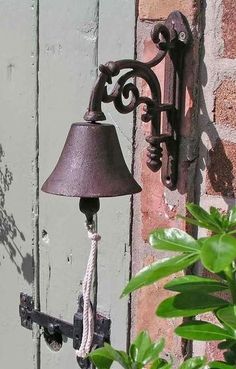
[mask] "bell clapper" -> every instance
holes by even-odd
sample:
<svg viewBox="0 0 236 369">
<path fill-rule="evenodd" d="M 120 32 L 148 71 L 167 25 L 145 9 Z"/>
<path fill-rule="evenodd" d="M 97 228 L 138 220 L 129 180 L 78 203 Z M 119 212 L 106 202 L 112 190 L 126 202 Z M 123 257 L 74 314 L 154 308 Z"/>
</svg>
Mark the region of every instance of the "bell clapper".
<svg viewBox="0 0 236 369">
<path fill-rule="evenodd" d="M 87 225 L 89 228 L 93 227 L 93 222 L 94 224 L 93 218 L 95 214 L 99 211 L 100 207 L 100 203 L 99 198 L 90 198 L 82 197 L 80 198 L 79 207 L 80 210 L 84 215 L 85 213 Z"/>
</svg>

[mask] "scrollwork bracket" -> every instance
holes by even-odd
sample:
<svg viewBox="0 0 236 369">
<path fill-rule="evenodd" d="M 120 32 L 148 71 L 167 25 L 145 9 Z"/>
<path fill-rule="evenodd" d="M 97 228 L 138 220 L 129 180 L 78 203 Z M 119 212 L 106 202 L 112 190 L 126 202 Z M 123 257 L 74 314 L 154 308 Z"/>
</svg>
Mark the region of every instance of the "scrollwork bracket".
<svg viewBox="0 0 236 369">
<path fill-rule="evenodd" d="M 156 45 L 158 50 L 157 54 L 153 59 L 146 63 L 140 61 L 127 59 L 107 63 L 99 66 L 100 73 L 91 94 L 89 106 L 85 114 L 84 120 L 94 122 L 101 121 L 106 119 L 101 107 L 102 103 L 113 103 L 117 111 L 123 114 L 129 113 L 136 109 L 140 104 L 144 104 L 144 112 L 141 117 L 143 122 L 150 122 L 150 133 L 146 140 L 149 144 L 147 151 L 147 164 L 150 169 L 155 172 L 162 168 L 162 181 L 165 186 L 172 190 L 176 188 L 177 179 L 179 135 L 181 120 L 181 109 L 183 105 L 181 99 L 184 54 L 187 46 L 191 40 L 191 32 L 186 19 L 180 12 L 176 11 L 170 14 L 165 22 L 156 24 L 151 34 L 152 40 Z M 162 95 L 160 83 L 152 68 L 160 63 L 165 58 L 164 90 Z M 146 82 L 150 90 L 150 97 L 140 95 L 139 89 L 134 83 L 129 81 L 133 78 L 141 78 Z M 107 90 L 107 84 L 112 84 L 112 78 L 119 75 L 123 69 L 130 69 L 126 73 L 119 77 L 110 94 Z M 125 105 L 123 99 L 129 99 L 129 102 Z"/>
</svg>

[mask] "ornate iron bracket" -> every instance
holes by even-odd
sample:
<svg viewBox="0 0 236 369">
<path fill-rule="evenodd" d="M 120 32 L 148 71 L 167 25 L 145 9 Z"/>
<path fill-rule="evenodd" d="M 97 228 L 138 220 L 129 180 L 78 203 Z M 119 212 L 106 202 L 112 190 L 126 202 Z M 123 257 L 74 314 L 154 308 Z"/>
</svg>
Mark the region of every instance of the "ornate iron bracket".
<svg viewBox="0 0 236 369">
<path fill-rule="evenodd" d="M 183 64 L 183 58 L 186 47 L 190 42 L 191 34 L 186 18 L 181 13 L 176 11 L 170 14 L 164 24 L 160 23 L 156 24 L 151 35 L 153 41 L 156 45 L 158 49 L 158 53 L 151 61 L 144 63 L 139 61 L 126 59 L 108 63 L 99 66 L 100 74 L 91 93 L 89 107 L 83 119 L 90 122 L 101 121 L 106 119 L 101 107 L 102 102 L 107 103 L 113 102 L 116 109 L 121 113 L 125 114 L 131 112 L 141 104 L 145 104 L 145 113 L 141 115 L 142 122 L 151 122 L 150 135 L 145 139 L 149 144 L 147 156 L 148 156 L 147 165 L 154 173 L 162 167 L 162 181 L 165 186 L 172 190 L 176 188 L 177 177 L 178 155 L 179 131 L 181 115 L 181 87 Z M 163 101 L 162 100 L 160 83 L 155 73 L 151 68 L 159 64 L 165 57 L 165 69 Z M 133 82 L 129 82 L 130 79 L 138 77 L 142 79 L 149 85 L 151 97 L 141 96 L 137 87 Z M 107 84 L 112 84 L 112 78 L 119 75 L 123 69 L 131 69 L 120 77 L 116 83 L 111 93 L 107 92 Z M 122 99 L 129 99 L 129 102 L 125 105 Z"/>
<path fill-rule="evenodd" d="M 51 347 L 57 350 L 57 346 L 62 342 L 62 335 L 73 340 L 73 349 L 79 349 L 81 343 L 83 328 L 83 300 L 81 296 L 79 299 L 79 305 L 78 310 L 74 315 L 73 324 L 51 316 L 34 309 L 34 302 L 32 297 L 27 295 L 28 294 L 21 293 L 20 298 L 19 313 L 21 320 L 21 325 L 25 328 L 32 330 L 33 322 L 44 328 L 44 335 Z M 111 323 L 110 319 L 106 318 L 99 314 L 96 314 L 95 331 L 92 346 L 94 348 L 102 347 L 105 342 L 110 342 L 110 329 Z M 90 365 L 88 359 L 80 359 L 79 364 L 81 368 L 88 368 Z"/>
</svg>

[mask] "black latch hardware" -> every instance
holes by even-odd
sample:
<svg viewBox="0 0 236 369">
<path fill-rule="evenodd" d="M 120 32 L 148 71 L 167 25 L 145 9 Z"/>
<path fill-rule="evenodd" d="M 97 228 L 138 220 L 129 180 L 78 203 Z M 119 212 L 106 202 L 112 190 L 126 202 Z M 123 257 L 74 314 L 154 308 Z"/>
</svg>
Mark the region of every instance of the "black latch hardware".
<svg viewBox="0 0 236 369">
<path fill-rule="evenodd" d="M 79 304 L 78 311 L 74 314 L 74 318 L 73 323 L 69 323 L 34 309 L 34 302 L 32 297 L 26 294 L 20 293 L 20 299 L 19 312 L 21 320 L 21 325 L 26 328 L 32 330 L 33 323 L 35 323 L 47 330 L 47 334 L 52 335 L 56 333 L 63 335 L 73 340 L 73 349 L 79 349 L 81 342 L 82 338 L 83 326 L 83 299 L 81 296 L 79 299 Z M 110 342 L 110 329 L 111 323 L 110 319 L 106 318 L 99 314 L 96 314 L 95 329 L 92 347 L 102 347 L 104 344 L 104 342 Z"/>
</svg>

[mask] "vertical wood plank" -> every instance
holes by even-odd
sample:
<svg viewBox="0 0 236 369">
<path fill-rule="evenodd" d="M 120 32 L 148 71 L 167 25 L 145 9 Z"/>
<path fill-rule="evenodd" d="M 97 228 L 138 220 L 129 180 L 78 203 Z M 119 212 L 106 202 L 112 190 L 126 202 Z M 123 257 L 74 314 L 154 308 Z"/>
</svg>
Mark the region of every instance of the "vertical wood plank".
<svg viewBox="0 0 236 369">
<path fill-rule="evenodd" d="M 130 213 L 130 199 L 128 195 L 118 198 L 102 199 L 101 204 L 101 210 L 98 217 L 98 223 L 99 231 L 102 236 L 102 240 L 99 246 L 98 265 L 98 310 L 103 311 L 110 315 L 112 323 L 111 341 L 114 346 L 124 349 L 126 345 L 128 312 L 127 299 L 120 299 L 119 297 L 128 279 L 129 275 L 130 248 L 129 241 Z M 99 47 L 98 51 L 99 63 L 104 63 L 110 60 L 115 60 L 129 58 L 133 59 L 134 55 L 135 15 L 135 1 L 125 0 L 120 1 L 114 0 L 100 0 L 99 15 Z M 133 119 L 132 114 L 122 115 L 115 111 L 113 104 L 104 104 L 103 107 L 108 122 L 114 124 L 116 127 L 122 149 L 127 165 L 131 168 L 132 154 L 132 141 Z"/>
<path fill-rule="evenodd" d="M 17 307 L 20 291 L 37 294 L 37 286 L 33 285 L 32 247 L 37 250 L 37 165 L 37 56 L 37 0 L 31 2 L 10 0 L 0 4 L 1 31 L 0 36 L 2 51 L 0 62 L 1 89 L 0 94 L 1 133 L 0 150 L 0 199 L 1 211 L 0 240 L 1 244 L 0 265 L 1 281 L 8 280 L 0 286 L 2 296 L 6 296 L 8 309 L 2 304 L 1 343 L 1 363 L 3 367 L 39 368 L 39 361 L 32 355 L 38 351 L 32 347 L 38 345 L 35 340 L 31 346 L 31 333 L 20 327 Z M 90 93 L 97 71 L 98 0 L 80 1 L 52 1 L 40 0 L 40 63 L 39 68 L 40 86 L 40 183 L 46 178 L 56 162 L 71 123 L 81 118 L 87 106 Z M 80 284 L 85 270 L 89 249 L 89 245 L 83 225 L 84 220 L 77 210 L 78 205 L 75 200 L 49 196 L 40 194 L 40 210 L 41 306 L 42 310 L 70 321 L 76 309 L 76 298 L 81 288 Z M 103 200 L 103 214 L 100 220 L 100 227 L 103 238 L 99 259 L 100 283 L 99 302 L 100 310 L 110 313 L 113 322 L 112 335 L 114 344 L 124 346 L 126 334 L 127 305 L 125 300 L 118 303 L 118 297 L 128 275 L 129 257 L 129 199 Z M 127 1 L 122 1 L 122 7 L 114 1 L 109 2 L 102 1 L 100 7 L 100 46 L 99 51 L 101 61 L 133 56 L 134 5 Z M 77 368 L 71 343 L 63 346 L 63 350 L 56 354 L 52 353 L 43 340 L 42 345 L 42 368 L 68 365 Z M 131 163 L 131 156 L 132 117 L 122 118 L 122 123 L 112 107 L 105 108 L 109 120 L 118 122 L 118 132 L 127 162 Z M 116 224 L 115 232 L 107 233 L 107 222 Z M 116 25 L 115 32 L 109 34 L 111 25 Z M 14 355 L 10 355 L 10 350 L 14 346 Z"/>
<path fill-rule="evenodd" d="M 81 0 L 60 0 L 56 1 L 40 0 L 40 107 L 39 111 L 40 129 L 40 179 L 41 185 L 51 172 L 57 161 L 64 144 L 71 123 L 81 120 L 88 104 L 89 96 L 96 75 L 97 65 L 97 54 L 98 0 L 85 1 Z M 40 226 L 41 244 L 40 248 L 41 262 L 41 310 L 68 321 L 72 321 L 73 315 L 77 309 L 77 299 L 81 286 L 80 282 L 84 274 L 89 251 L 89 244 L 84 224 L 84 217 L 78 212 L 78 200 L 40 193 Z M 42 369 L 49 368 L 78 368 L 71 340 L 57 353 L 52 353 L 42 338 Z"/>
<path fill-rule="evenodd" d="M 35 149 L 37 125 L 37 47 L 37 1 L 25 1 L 9 0 L 0 2 L 0 41 L 1 45 L 0 62 L 0 203 L 0 292 L 1 299 L 0 310 L 1 322 L 0 341 L 0 358 L 1 368 L 21 368 L 28 369 L 37 368 L 37 358 L 35 354 L 37 350 L 32 348 L 37 344 L 32 339 L 32 332 L 21 327 L 18 308 L 20 291 L 32 294 L 34 276 L 32 266 L 32 247 L 34 248 L 35 215 L 32 209 L 36 201 L 35 194 L 37 183 L 34 168 L 36 153 Z"/>
</svg>

